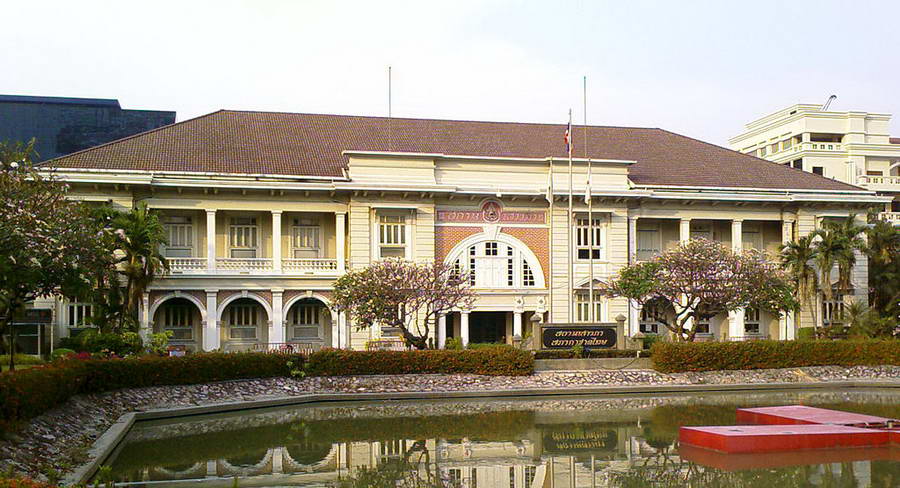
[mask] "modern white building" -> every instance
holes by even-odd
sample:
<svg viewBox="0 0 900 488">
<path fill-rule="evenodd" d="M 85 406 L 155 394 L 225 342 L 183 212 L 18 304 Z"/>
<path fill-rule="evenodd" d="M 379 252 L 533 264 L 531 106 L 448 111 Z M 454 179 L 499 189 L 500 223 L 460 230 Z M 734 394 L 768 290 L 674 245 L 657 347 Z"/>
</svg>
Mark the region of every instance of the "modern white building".
<svg viewBox="0 0 900 488">
<path fill-rule="evenodd" d="M 900 137 L 891 137 L 889 131 L 891 114 L 854 111 L 842 111 L 822 110 L 823 106 L 810 104 L 796 104 L 764 116 L 746 124 L 744 132 L 728 140 L 732 149 L 794 168 L 872 190 L 896 198 L 893 203 L 886 206 L 881 217 L 900 225 L 900 202 L 895 201 L 900 194 Z"/>
</svg>

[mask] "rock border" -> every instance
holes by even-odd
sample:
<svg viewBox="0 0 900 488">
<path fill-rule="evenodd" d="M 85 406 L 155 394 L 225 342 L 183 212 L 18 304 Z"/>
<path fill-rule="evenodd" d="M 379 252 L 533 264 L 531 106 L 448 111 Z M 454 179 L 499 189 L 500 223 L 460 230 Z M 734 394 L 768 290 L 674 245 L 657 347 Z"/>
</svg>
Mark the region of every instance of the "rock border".
<svg viewBox="0 0 900 488">
<path fill-rule="evenodd" d="M 294 396 L 286 396 L 257 400 L 226 402 L 197 406 L 157 409 L 124 414 L 94 442 L 88 453 L 90 460 L 71 471 L 59 483 L 64 486 L 86 484 L 102 465 L 115 451 L 136 421 L 162 419 L 294 405 L 337 402 L 406 401 L 444 399 L 538 397 L 542 396 L 569 397 L 596 395 L 647 395 L 679 393 L 714 392 L 810 390 L 847 389 L 900 389 L 900 381 L 886 380 L 864 381 L 834 381 L 794 383 L 767 383 L 643 385 L 560 388 L 530 388 L 526 389 L 418 392 L 355 393 L 309 394 Z"/>
</svg>

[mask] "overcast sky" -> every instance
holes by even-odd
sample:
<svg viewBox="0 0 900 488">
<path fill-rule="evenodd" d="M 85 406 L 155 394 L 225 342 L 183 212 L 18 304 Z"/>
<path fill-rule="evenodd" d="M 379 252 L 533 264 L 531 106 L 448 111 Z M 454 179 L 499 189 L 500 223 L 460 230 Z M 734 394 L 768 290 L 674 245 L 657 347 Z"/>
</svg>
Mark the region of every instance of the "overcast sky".
<svg viewBox="0 0 900 488">
<path fill-rule="evenodd" d="M 839 95 L 833 109 L 896 113 L 900 119 L 900 1 L 588 1 L 323 1 L 50 1 L 28 0 L 3 4 L 5 22 L 0 29 L 0 94 L 118 98 L 125 108 L 177 110 L 179 121 L 222 108 L 369 115 L 387 115 L 387 65 L 393 66 L 393 112 L 394 116 L 564 123 L 570 106 L 578 123 L 582 122 L 582 75 L 588 78 L 587 111 L 589 124 L 660 127 L 723 145 L 750 120 L 793 103 L 823 103 L 831 93 Z M 900 121 L 892 121 L 892 134 L 900 137 Z"/>
</svg>

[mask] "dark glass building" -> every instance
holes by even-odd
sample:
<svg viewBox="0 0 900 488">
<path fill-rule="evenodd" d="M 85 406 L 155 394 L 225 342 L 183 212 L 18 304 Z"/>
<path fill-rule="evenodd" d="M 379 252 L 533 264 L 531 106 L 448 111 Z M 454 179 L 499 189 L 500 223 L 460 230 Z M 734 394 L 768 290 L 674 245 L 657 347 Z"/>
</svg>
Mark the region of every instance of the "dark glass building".
<svg viewBox="0 0 900 488">
<path fill-rule="evenodd" d="M 39 160 L 43 161 L 174 123 L 176 115 L 175 111 L 127 110 L 121 108 L 117 99 L 104 99 L 5 95 L 0 95 L 0 141 L 28 141 L 33 137 L 37 139 L 36 148 Z"/>
</svg>

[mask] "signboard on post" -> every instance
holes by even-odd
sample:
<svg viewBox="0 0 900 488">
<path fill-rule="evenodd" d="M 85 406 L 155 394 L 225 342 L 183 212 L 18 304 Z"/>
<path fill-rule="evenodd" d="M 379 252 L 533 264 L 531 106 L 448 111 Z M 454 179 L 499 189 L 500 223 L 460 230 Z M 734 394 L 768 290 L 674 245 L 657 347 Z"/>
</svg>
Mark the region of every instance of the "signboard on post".
<svg viewBox="0 0 900 488">
<path fill-rule="evenodd" d="M 586 349 L 615 348 L 617 343 L 617 326 L 611 326 L 591 325 L 589 326 L 548 326 L 542 328 L 542 348 L 547 349 L 570 349 L 578 344 Z"/>
</svg>

